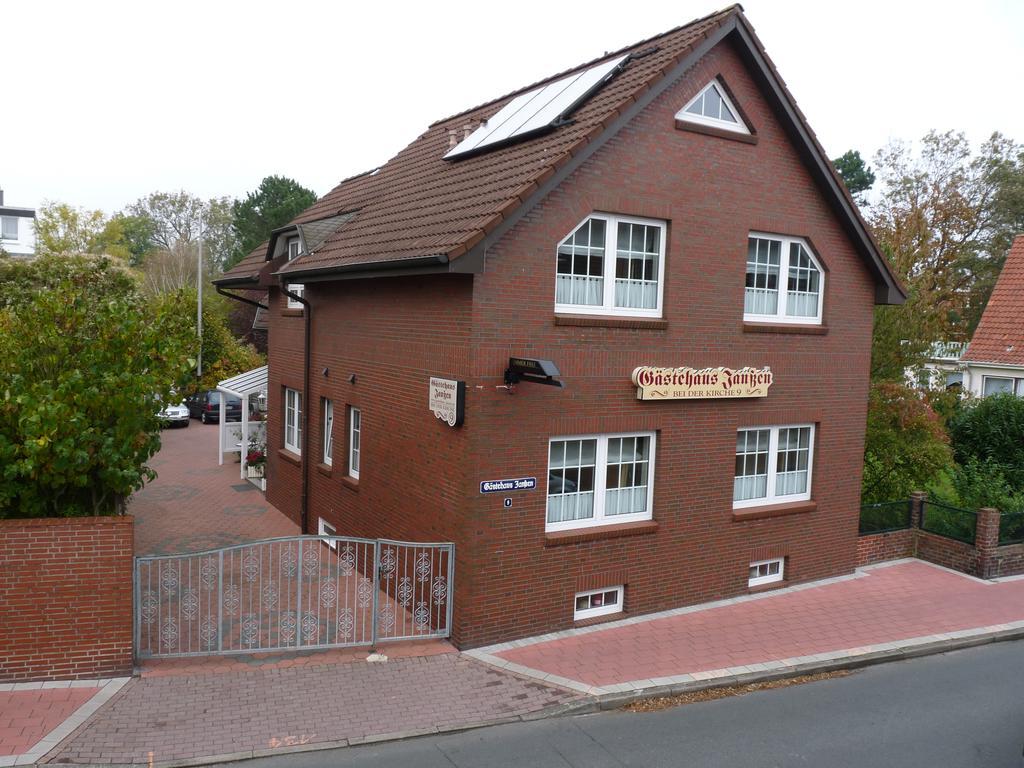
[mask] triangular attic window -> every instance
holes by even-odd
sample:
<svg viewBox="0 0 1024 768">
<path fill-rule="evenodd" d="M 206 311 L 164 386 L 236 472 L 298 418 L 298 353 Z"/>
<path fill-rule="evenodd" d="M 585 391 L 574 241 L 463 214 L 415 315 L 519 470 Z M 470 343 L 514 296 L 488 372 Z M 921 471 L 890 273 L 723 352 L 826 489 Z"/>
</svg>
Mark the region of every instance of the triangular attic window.
<svg viewBox="0 0 1024 768">
<path fill-rule="evenodd" d="M 751 133 L 739 115 L 738 111 L 730 100 L 724 89 L 717 80 L 713 80 L 692 100 L 676 115 L 677 119 L 718 127 L 747 134 Z"/>
</svg>

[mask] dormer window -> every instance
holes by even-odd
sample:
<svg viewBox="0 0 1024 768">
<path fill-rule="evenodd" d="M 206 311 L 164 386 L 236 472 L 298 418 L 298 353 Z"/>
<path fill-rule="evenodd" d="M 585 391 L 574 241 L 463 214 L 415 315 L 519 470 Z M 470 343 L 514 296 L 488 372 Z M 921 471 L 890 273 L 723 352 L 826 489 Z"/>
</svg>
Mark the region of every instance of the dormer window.
<svg viewBox="0 0 1024 768">
<path fill-rule="evenodd" d="M 716 79 L 710 83 L 693 99 L 676 114 L 676 119 L 750 135 L 750 131 L 743 121 L 738 110 L 730 99 L 720 81 Z"/>
<path fill-rule="evenodd" d="M 300 242 L 298 237 L 292 237 L 287 242 L 287 249 L 288 261 L 291 262 L 300 255 Z M 304 284 L 299 284 L 290 283 L 286 285 L 288 290 L 300 296 L 304 295 Z M 287 298 L 287 307 L 290 309 L 303 309 L 303 304 L 289 296 Z"/>
</svg>

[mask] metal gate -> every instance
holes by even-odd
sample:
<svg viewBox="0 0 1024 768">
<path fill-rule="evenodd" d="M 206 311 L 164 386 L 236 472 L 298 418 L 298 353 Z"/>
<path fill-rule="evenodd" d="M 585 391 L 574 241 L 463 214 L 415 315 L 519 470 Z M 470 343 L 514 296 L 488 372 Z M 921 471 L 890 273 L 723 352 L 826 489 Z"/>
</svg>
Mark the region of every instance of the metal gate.
<svg viewBox="0 0 1024 768">
<path fill-rule="evenodd" d="M 451 627 L 454 545 L 450 543 L 418 543 L 331 536 L 301 536 L 266 540 L 190 554 L 138 557 L 135 561 L 135 650 L 139 658 L 372 645 L 381 641 L 449 637 Z"/>
</svg>

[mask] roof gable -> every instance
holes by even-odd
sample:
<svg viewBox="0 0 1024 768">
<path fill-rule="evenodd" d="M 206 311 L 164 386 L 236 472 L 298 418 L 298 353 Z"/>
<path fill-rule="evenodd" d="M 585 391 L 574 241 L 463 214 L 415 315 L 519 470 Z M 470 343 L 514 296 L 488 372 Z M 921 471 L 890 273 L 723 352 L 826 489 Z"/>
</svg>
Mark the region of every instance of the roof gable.
<svg viewBox="0 0 1024 768">
<path fill-rule="evenodd" d="M 354 215 L 316 248 L 283 266 L 279 273 L 295 280 L 335 279 L 347 272 L 361 274 L 414 267 L 431 271 L 474 272 L 481 270 L 484 251 L 659 94 L 685 74 L 699 58 L 729 35 L 735 35 L 747 61 L 760 75 L 759 86 L 776 99 L 789 131 L 875 278 L 879 303 L 900 303 L 904 296 L 852 201 L 749 27 L 738 5 L 556 75 L 501 98 L 436 123 L 380 169 L 344 181 L 292 222 L 297 226 L 346 212 Z M 519 96 L 624 55 L 625 61 L 619 72 L 574 111 L 569 121 L 541 135 L 455 160 L 444 159 L 454 144 Z"/>
<path fill-rule="evenodd" d="M 1024 365 L 1024 235 L 1018 235 L 1013 242 L 1001 272 L 968 348 L 961 359 L 977 363 L 985 362 L 1012 365 Z"/>
</svg>

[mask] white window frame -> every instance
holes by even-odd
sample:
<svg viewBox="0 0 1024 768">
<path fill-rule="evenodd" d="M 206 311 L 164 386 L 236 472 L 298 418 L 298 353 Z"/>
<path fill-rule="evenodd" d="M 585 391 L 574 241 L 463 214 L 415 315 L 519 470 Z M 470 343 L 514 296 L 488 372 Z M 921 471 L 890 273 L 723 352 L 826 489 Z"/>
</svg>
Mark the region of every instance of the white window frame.
<svg viewBox="0 0 1024 768">
<path fill-rule="evenodd" d="M 284 449 L 301 456 L 302 430 L 302 394 L 297 390 L 285 387 L 284 428 Z M 291 427 L 295 442 L 289 442 L 289 431 Z M 290 422 L 294 417 L 294 425 Z"/>
<path fill-rule="evenodd" d="M 287 242 L 288 261 L 290 262 L 300 255 L 300 242 L 298 237 L 290 237 Z M 287 283 L 287 289 L 291 292 L 304 297 L 304 284 Z M 303 309 L 303 304 L 287 295 L 287 307 L 290 309 Z"/>
<path fill-rule="evenodd" d="M 1020 397 L 1024 392 L 1022 392 L 1021 385 L 1024 379 L 1018 379 L 1011 376 L 989 375 L 982 375 L 982 387 L 981 391 L 982 397 L 987 397 L 991 395 L 985 391 L 989 380 L 999 380 L 1011 382 L 1011 388 L 1008 394 L 1015 394 Z"/>
<path fill-rule="evenodd" d="M 328 523 L 320 516 L 318 519 L 318 536 L 336 536 L 337 534 L 336 528 L 332 525 Z M 337 540 L 329 540 L 324 542 L 333 550 L 337 548 Z"/>
<path fill-rule="evenodd" d="M 329 398 L 323 398 L 323 415 L 322 428 L 323 432 L 322 441 L 322 449 L 323 463 L 327 466 L 331 466 L 333 459 L 333 401 Z"/>
<path fill-rule="evenodd" d="M 623 612 L 624 585 L 619 585 L 592 590 L 583 591 L 575 594 L 573 599 L 574 621 L 578 621 L 591 618 Z M 603 605 L 595 608 L 577 609 L 576 602 L 580 598 L 609 592 L 618 592 L 617 601 L 611 605 Z"/>
<path fill-rule="evenodd" d="M 348 457 L 348 475 L 354 479 L 359 479 L 361 468 L 362 434 L 362 428 L 361 409 L 353 406 L 349 406 L 347 416 L 348 441 L 347 445 Z"/>
<path fill-rule="evenodd" d="M 19 226 L 18 217 L 8 216 L 0 217 L 0 239 L 4 240 L 15 241 L 19 240 Z M 6 234 L 7 226 L 9 222 L 13 222 L 14 235 L 13 236 Z"/>
<path fill-rule="evenodd" d="M 810 500 L 811 499 L 814 463 L 816 429 L 813 423 L 787 424 L 773 426 L 748 426 L 740 427 L 737 432 L 760 430 L 770 430 L 767 470 L 767 485 L 765 497 L 743 500 L 733 500 L 733 509 L 739 509 Z M 775 493 L 776 485 L 779 433 L 783 429 L 797 429 L 800 428 L 809 428 L 807 475 L 807 491 L 797 494 L 779 495 Z M 735 457 L 734 459 L 733 479 L 735 482 Z"/>
<path fill-rule="evenodd" d="M 753 587 L 784 581 L 785 572 L 785 558 L 773 558 L 769 559 L 751 562 L 748 568 L 748 587 Z M 754 577 L 749 577 L 749 568 L 753 568 L 763 566 L 769 566 L 777 562 L 779 566 L 778 573 Z"/>
<path fill-rule="evenodd" d="M 558 243 L 555 254 L 556 276 L 555 274 L 556 292 L 555 312 L 565 314 L 602 315 L 633 317 L 661 318 L 663 313 L 663 303 L 666 269 L 666 244 L 668 231 L 667 222 L 662 220 L 594 212 L 587 216 L 576 224 Z M 617 233 L 619 224 L 633 224 L 658 227 L 660 231 L 659 241 L 657 303 L 654 309 L 642 309 L 615 307 L 615 270 L 617 259 Z M 604 220 L 605 224 L 605 242 L 603 272 L 604 281 L 603 290 L 603 302 L 599 305 L 562 304 L 557 302 L 557 286 L 558 274 L 557 270 L 558 250 L 579 228 L 592 219 Z"/>
<path fill-rule="evenodd" d="M 718 128 L 750 136 L 750 131 L 742 115 L 729 96 L 723 84 L 716 77 L 702 89 L 676 113 L 675 118 L 682 121 Z M 690 107 L 703 97 L 704 93 L 712 88 L 716 90 L 719 96 L 731 112 L 736 118 L 736 123 L 721 119 L 687 112 Z"/>
<path fill-rule="evenodd" d="M 821 325 L 826 285 L 826 273 L 819 258 L 806 240 L 801 237 L 750 231 L 748 235 L 748 249 L 750 238 L 772 240 L 781 243 L 777 312 L 773 314 L 756 314 L 744 312 L 744 320 L 754 322 L 769 322 L 774 324 Z M 819 274 L 819 286 L 816 316 L 791 316 L 786 314 L 788 299 L 788 287 L 790 256 L 790 246 L 795 243 L 800 245 L 806 252 Z M 745 295 L 746 256 L 744 256 L 744 303 Z"/>
<path fill-rule="evenodd" d="M 654 492 L 657 436 L 655 431 L 632 432 L 560 436 L 549 438 L 548 446 L 547 480 L 545 484 L 545 532 L 552 532 L 649 520 L 653 518 L 653 500 Z M 549 522 L 547 518 L 547 501 L 551 470 L 550 464 L 551 444 L 557 441 L 596 440 L 594 491 L 594 513 L 591 518 L 554 522 Z M 608 445 L 610 438 L 648 437 L 650 447 L 648 460 L 647 503 L 646 509 L 638 513 L 605 515 Z"/>
</svg>

